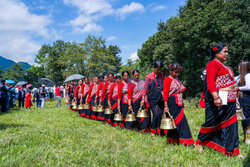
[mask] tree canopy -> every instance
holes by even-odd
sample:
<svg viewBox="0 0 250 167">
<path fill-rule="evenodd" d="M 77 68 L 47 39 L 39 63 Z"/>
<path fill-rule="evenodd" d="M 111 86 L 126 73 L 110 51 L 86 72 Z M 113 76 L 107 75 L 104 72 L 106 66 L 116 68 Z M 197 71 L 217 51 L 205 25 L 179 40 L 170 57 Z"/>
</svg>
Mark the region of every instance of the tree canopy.
<svg viewBox="0 0 250 167">
<path fill-rule="evenodd" d="M 138 56 L 140 61 L 140 65 L 147 69 L 151 68 L 154 61 L 158 59 L 162 60 L 164 63 L 164 72 L 168 73 L 168 65 L 174 62 L 180 63 L 183 67 L 183 71 L 181 77 L 181 79 L 188 89 L 187 90 L 187 96 L 194 96 L 201 91 L 203 87 L 203 83 L 200 76 L 206 65 L 209 61 L 209 49 L 217 43 L 224 43 L 228 45 L 230 54 L 226 64 L 236 71 L 238 63 L 242 60 L 246 60 L 249 59 L 250 50 L 248 46 L 250 41 L 249 32 L 249 1 L 245 0 L 188 0 L 184 6 L 180 7 L 178 15 L 169 19 L 165 22 L 161 21 L 158 24 L 158 31 L 147 40 L 138 51 Z"/>
<path fill-rule="evenodd" d="M 79 73 L 85 76 L 93 76 L 106 74 L 110 72 L 114 72 L 115 73 L 119 72 L 121 65 L 121 57 L 119 56 L 120 50 L 118 46 L 114 45 L 106 45 L 106 41 L 101 37 L 88 36 L 83 43 L 74 43 L 66 42 L 59 40 L 50 45 L 45 44 L 41 48 L 36 56 L 35 62 L 38 64 L 44 73 L 43 75 L 56 83 L 62 83 L 68 75 Z"/>
</svg>

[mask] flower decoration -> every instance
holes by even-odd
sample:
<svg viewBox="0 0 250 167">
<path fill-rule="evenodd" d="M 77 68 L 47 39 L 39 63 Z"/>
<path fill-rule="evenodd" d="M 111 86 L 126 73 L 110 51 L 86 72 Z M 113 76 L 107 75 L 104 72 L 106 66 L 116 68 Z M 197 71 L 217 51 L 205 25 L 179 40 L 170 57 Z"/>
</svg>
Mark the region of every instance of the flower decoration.
<svg viewBox="0 0 250 167">
<path fill-rule="evenodd" d="M 216 45 L 215 48 L 214 46 L 212 50 L 215 52 L 216 52 L 218 48 L 217 47 Z"/>
</svg>

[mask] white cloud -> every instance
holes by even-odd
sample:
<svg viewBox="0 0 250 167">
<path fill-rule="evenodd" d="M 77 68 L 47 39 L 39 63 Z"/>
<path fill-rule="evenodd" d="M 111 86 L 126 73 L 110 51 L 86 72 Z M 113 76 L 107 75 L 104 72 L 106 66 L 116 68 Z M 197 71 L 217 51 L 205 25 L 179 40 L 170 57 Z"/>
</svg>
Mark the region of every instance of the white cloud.
<svg viewBox="0 0 250 167">
<path fill-rule="evenodd" d="M 137 60 L 138 58 L 137 52 L 135 52 L 131 54 L 129 58 L 130 59 L 133 61 Z"/>
<path fill-rule="evenodd" d="M 96 24 L 96 22 L 100 19 L 105 16 L 110 15 L 114 13 L 114 9 L 113 9 L 111 4 L 106 0 L 64 0 L 64 2 L 65 4 L 74 6 L 78 8 L 79 12 L 79 13 L 78 17 L 70 21 L 69 22 L 69 23 L 73 28 L 75 32 L 79 32 L 83 33 L 88 32 L 98 32 L 103 31 L 103 28 L 99 25 Z"/>
<path fill-rule="evenodd" d="M 107 42 L 108 41 L 116 40 L 118 38 L 114 36 L 111 36 L 107 38 Z"/>
<path fill-rule="evenodd" d="M 89 15 L 97 13 L 104 15 L 108 15 L 113 13 L 114 11 L 111 4 L 109 4 L 107 0 L 64 0 L 64 3 L 70 5 L 72 5 L 78 7 L 80 11 L 85 13 L 85 14 Z"/>
<path fill-rule="evenodd" d="M 7 58 L 11 59 L 15 61 L 26 61 L 30 63 L 34 63 L 34 54 L 40 49 L 40 44 L 32 39 L 33 36 L 50 38 L 58 35 L 54 29 L 48 29 L 48 26 L 51 22 L 50 16 L 43 15 L 39 15 L 30 13 L 28 7 L 24 3 L 17 0 L 0 0 L 0 55 Z"/>
<path fill-rule="evenodd" d="M 0 21 L 1 25 L 0 27 L 0 31 L 15 31 L 15 32 L 19 31 L 23 32 L 24 31 L 28 31 L 36 33 L 40 34 L 38 35 L 48 36 L 48 31 L 46 28 L 51 21 L 50 22 L 49 16 L 40 15 L 31 14 L 28 10 L 27 6 L 25 6 L 25 4 L 21 2 L 13 1 L 1 0 L 0 3 Z"/>
<path fill-rule="evenodd" d="M 117 9 L 116 14 L 120 19 L 125 19 L 126 16 L 132 13 L 137 12 L 141 13 L 145 11 L 145 9 L 143 5 L 139 3 L 133 2 L 129 5 L 127 4 L 125 5 L 121 8 Z"/>
<path fill-rule="evenodd" d="M 86 25 L 86 26 L 82 28 L 78 27 L 75 27 L 74 30 L 76 32 L 84 33 L 89 32 L 98 32 L 103 31 L 103 28 L 101 26 L 94 23 L 89 23 L 87 24 Z"/>
<path fill-rule="evenodd" d="M 75 19 L 70 21 L 69 23 L 73 26 L 78 27 L 76 26 L 81 26 L 86 24 L 92 22 L 92 18 L 87 16 L 81 15 L 80 15 Z"/>
<path fill-rule="evenodd" d="M 161 5 L 160 5 L 153 7 L 151 10 L 151 12 L 154 12 L 162 10 L 167 9 L 167 6 Z"/>
<path fill-rule="evenodd" d="M 20 61 L 26 61 L 32 64 L 34 61 L 34 53 L 36 53 L 40 48 L 40 44 L 32 40 L 30 37 L 23 34 L 12 33 L 5 34 L 1 33 L 0 36 L 0 55 L 6 58 L 13 60 L 17 62 Z"/>
</svg>

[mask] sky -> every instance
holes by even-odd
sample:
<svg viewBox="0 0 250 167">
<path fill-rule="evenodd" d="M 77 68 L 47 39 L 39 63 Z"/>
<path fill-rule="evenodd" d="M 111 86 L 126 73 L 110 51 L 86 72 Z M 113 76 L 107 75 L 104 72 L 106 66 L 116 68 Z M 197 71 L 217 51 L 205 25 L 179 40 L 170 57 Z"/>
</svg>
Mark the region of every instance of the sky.
<svg viewBox="0 0 250 167">
<path fill-rule="evenodd" d="M 97 37 L 102 36 L 107 42 L 107 44 L 117 45 L 121 50 L 122 63 L 125 64 L 128 59 L 137 60 L 137 50 L 141 48 L 142 44 L 157 31 L 157 23 L 161 21 L 165 21 L 172 16 L 176 16 L 178 12 L 179 7 L 185 5 L 185 0 L 0 0 L 0 56 L 13 60 L 17 62 L 22 61 L 34 64 L 34 59 L 36 54 L 43 44 L 51 44 L 57 40 L 61 40 L 80 43 L 83 42 L 88 35 L 92 35 Z"/>
</svg>

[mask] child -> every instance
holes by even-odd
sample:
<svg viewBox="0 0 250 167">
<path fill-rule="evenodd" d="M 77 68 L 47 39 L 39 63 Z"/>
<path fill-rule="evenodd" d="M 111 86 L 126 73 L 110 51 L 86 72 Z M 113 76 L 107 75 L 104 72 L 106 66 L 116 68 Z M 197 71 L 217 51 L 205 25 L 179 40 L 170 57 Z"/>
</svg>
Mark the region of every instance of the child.
<svg viewBox="0 0 250 167">
<path fill-rule="evenodd" d="M 31 102 L 32 98 L 32 97 L 30 89 L 29 88 L 25 96 L 26 97 L 25 102 L 25 107 L 26 109 L 30 109 L 30 108 L 32 105 L 32 100 Z"/>
</svg>

